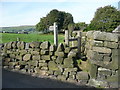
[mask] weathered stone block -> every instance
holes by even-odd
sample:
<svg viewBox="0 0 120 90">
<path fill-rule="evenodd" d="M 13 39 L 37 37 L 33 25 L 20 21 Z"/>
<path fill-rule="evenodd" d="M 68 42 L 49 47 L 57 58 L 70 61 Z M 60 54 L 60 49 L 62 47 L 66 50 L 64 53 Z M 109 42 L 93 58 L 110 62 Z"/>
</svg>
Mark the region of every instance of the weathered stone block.
<svg viewBox="0 0 120 90">
<path fill-rule="evenodd" d="M 102 67 L 98 68 L 98 74 L 101 75 L 110 76 L 112 73 L 112 71 L 108 69 L 104 68 L 100 68 Z"/>
<path fill-rule="evenodd" d="M 19 61 L 19 63 L 18 61 L 19 65 L 24 65 L 28 64 L 24 61 Z"/>
<path fill-rule="evenodd" d="M 64 52 L 60 52 L 56 51 L 55 54 L 56 56 L 61 57 L 61 58 L 65 56 Z"/>
<path fill-rule="evenodd" d="M 15 54 L 9 54 L 10 58 L 15 58 L 16 57 Z"/>
<path fill-rule="evenodd" d="M 77 72 L 78 69 L 76 68 L 65 68 L 65 71 L 69 72 Z M 71 74 L 72 73 L 70 73 L 70 74 Z"/>
<path fill-rule="evenodd" d="M 70 47 L 66 47 L 64 52 L 67 53 L 71 52 L 70 51 Z"/>
<path fill-rule="evenodd" d="M 43 67 L 39 68 L 42 70 L 46 70 L 47 72 L 48 68 L 49 67 Z"/>
<path fill-rule="evenodd" d="M 104 41 L 97 41 L 93 40 L 92 43 L 93 46 L 102 47 L 104 45 L 103 42 Z"/>
<path fill-rule="evenodd" d="M 103 61 L 111 62 L 109 61 L 111 61 L 111 57 L 105 56 L 104 55 Z"/>
<path fill-rule="evenodd" d="M 87 61 L 83 61 L 81 60 L 79 64 L 78 63 L 78 68 L 79 66 L 80 70 L 85 71 L 90 71 L 90 63 L 89 63 L 87 59 Z"/>
<path fill-rule="evenodd" d="M 112 48 L 118 48 L 118 43 L 114 42 L 111 42 L 105 41 L 104 44 L 105 47 Z"/>
<path fill-rule="evenodd" d="M 33 55 L 32 58 L 32 60 L 40 60 L 40 55 Z"/>
<path fill-rule="evenodd" d="M 74 63 L 72 58 L 65 58 L 64 61 L 64 67 L 72 68 L 74 66 L 73 63 Z"/>
<path fill-rule="evenodd" d="M 41 58 L 43 60 L 51 60 L 50 56 L 48 55 L 42 55 Z"/>
<path fill-rule="evenodd" d="M 110 41 L 118 42 L 119 39 L 117 35 L 112 33 L 100 32 L 101 31 L 96 31 L 92 34 L 94 34 L 94 39 L 97 40 Z"/>
<path fill-rule="evenodd" d="M 102 53 L 111 53 L 111 49 L 103 47 L 93 47 L 93 51 L 94 51 Z"/>
<path fill-rule="evenodd" d="M 46 63 L 46 61 L 45 60 L 41 60 L 40 58 L 39 63 Z"/>
<path fill-rule="evenodd" d="M 10 50 L 7 50 L 6 53 L 9 54 L 14 53 Z"/>
<path fill-rule="evenodd" d="M 116 56 L 116 57 L 120 56 L 119 51 L 120 53 L 120 49 L 112 49 L 112 57 Z"/>
<path fill-rule="evenodd" d="M 28 44 L 31 46 L 29 47 L 34 48 L 39 48 L 41 43 L 42 42 L 32 42 Z"/>
<path fill-rule="evenodd" d="M 79 80 L 78 82 L 82 85 L 86 85 L 88 82 L 88 80 Z"/>
<path fill-rule="evenodd" d="M 53 75 L 54 73 L 54 71 L 50 70 L 48 72 L 49 75 Z"/>
<path fill-rule="evenodd" d="M 62 75 L 58 75 L 57 78 L 57 79 L 62 81 L 66 81 L 66 77 Z"/>
<path fill-rule="evenodd" d="M 99 67 L 93 64 L 91 64 L 90 69 L 89 73 L 90 71 L 90 78 L 92 78 L 96 79 L 97 75 L 97 68 Z"/>
<path fill-rule="evenodd" d="M 4 62 L 10 62 L 12 60 L 9 58 L 4 58 Z"/>
<path fill-rule="evenodd" d="M 17 47 L 17 41 L 14 41 L 12 44 L 12 48 L 16 49 Z"/>
<path fill-rule="evenodd" d="M 20 49 L 25 49 L 25 42 L 21 41 L 20 45 L 19 46 Z"/>
<path fill-rule="evenodd" d="M 109 85 L 108 84 L 106 81 L 97 80 L 93 79 L 91 79 L 90 78 L 89 83 L 88 85 L 96 87 L 101 87 L 108 88 Z"/>
<path fill-rule="evenodd" d="M 49 55 L 49 51 L 47 50 L 41 50 L 41 55 Z"/>
<path fill-rule="evenodd" d="M 26 64 L 24 68 L 28 70 L 30 70 L 31 66 L 27 65 Z"/>
<path fill-rule="evenodd" d="M 69 76 L 69 71 L 65 70 L 63 73 L 63 76 L 66 78 L 70 77 Z"/>
<path fill-rule="evenodd" d="M 37 51 L 31 51 L 31 54 L 34 55 L 38 55 L 41 54 Z"/>
<path fill-rule="evenodd" d="M 9 62 L 9 65 L 12 66 L 18 65 L 18 62 Z"/>
<path fill-rule="evenodd" d="M 57 65 L 54 61 L 50 61 L 48 64 L 49 70 L 59 70 L 58 66 Z"/>
<path fill-rule="evenodd" d="M 93 34 L 94 35 L 94 39 L 97 40 L 103 40 L 104 41 L 106 37 L 106 32 L 95 31 Z"/>
<path fill-rule="evenodd" d="M 10 42 L 6 44 L 6 48 L 9 49 L 13 48 L 12 47 L 12 43 L 14 42 Z"/>
<path fill-rule="evenodd" d="M 88 50 L 87 53 L 87 55 L 86 55 L 88 59 L 96 60 L 103 61 L 103 57 L 104 55 L 103 54 L 99 54 L 98 52 L 90 50 Z"/>
<path fill-rule="evenodd" d="M 118 69 L 118 60 L 114 60 L 110 62 L 104 62 L 106 61 L 102 62 L 104 61 L 98 61 L 90 60 L 91 63 L 105 68 L 114 70 Z"/>
<path fill-rule="evenodd" d="M 43 62 L 45 63 L 39 63 L 39 67 L 47 67 L 47 63 Z"/>
<path fill-rule="evenodd" d="M 79 72 L 77 72 L 76 78 L 79 80 L 88 80 L 89 78 L 89 74 L 87 72 L 81 71 Z"/>
<path fill-rule="evenodd" d="M 64 51 L 64 45 L 61 43 L 60 43 L 57 48 L 57 51 L 60 52 Z"/>
<path fill-rule="evenodd" d="M 19 51 L 21 55 L 27 54 L 27 51 L 25 50 L 21 50 Z"/>
<path fill-rule="evenodd" d="M 55 51 L 55 45 L 51 45 L 49 50 L 52 52 Z"/>
<path fill-rule="evenodd" d="M 22 60 L 22 56 L 20 55 L 16 55 L 16 59 L 21 60 Z"/>
<path fill-rule="evenodd" d="M 27 61 L 31 59 L 31 54 L 26 54 L 23 56 L 23 60 Z"/>
<path fill-rule="evenodd" d="M 86 34 L 87 38 L 93 39 L 93 32 L 95 31 L 88 31 Z"/>
<path fill-rule="evenodd" d="M 48 75 L 47 71 L 45 70 L 41 70 L 40 69 L 39 74 L 45 76 L 43 75 Z"/>
<path fill-rule="evenodd" d="M 35 67 L 34 69 L 35 73 L 39 73 L 40 69 L 39 67 Z"/>
<path fill-rule="evenodd" d="M 62 74 L 61 70 L 58 70 L 54 72 L 54 75 L 61 75 Z"/>
<path fill-rule="evenodd" d="M 16 65 L 15 68 L 15 69 L 20 70 L 20 65 Z"/>
<path fill-rule="evenodd" d="M 71 79 L 75 80 L 76 78 L 76 74 L 69 74 L 69 79 Z M 70 71 L 70 73 L 71 73 L 71 72 Z"/>
<path fill-rule="evenodd" d="M 58 56 L 55 62 L 58 64 L 62 64 L 63 62 L 63 58 L 59 57 Z"/>
<path fill-rule="evenodd" d="M 51 58 L 52 60 L 56 60 L 57 58 L 57 56 L 52 56 Z"/>
<path fill-rule="evenodd" d="M 50 51 L 49 54 L 49 55 L 53 56 L 54 54 L 55 53 Z"/>
<path fill-rule="evenodd" d="M 46 41 L 42 43 L 41 42 L 40 48 L 44 50 L 48 50 L 50 46 L 50 42 Z"/>
<path fill-rule="evenodd" d="M 73 58 L 77 57 L 76 52 L 74 51 L 70 51 L 68 55 L 68 58 Z"/>
<path fill-rule="evenodd" d="M 9 62 L 3 62 L 3 66 L 9 66 Z"/>
<path fill-rule="evenodd" d="M 38 64 L 38 61 L 29 61 L 28 64 L 29 66 L 33 65 L 31 66 L 36 66 L 37 68 Z"/>
<path fill-rule="evenodd" d="M 39 48 L 35 48 L 32 50 L 39 52 L 40 52 L 41 49 Z"/>
<path fill-rule="evenodd" d="M 20 42 L 21 44 L 20 40 L 18 43 L 17 41 L 17 48 L 20 49 Z"/>
</svg>

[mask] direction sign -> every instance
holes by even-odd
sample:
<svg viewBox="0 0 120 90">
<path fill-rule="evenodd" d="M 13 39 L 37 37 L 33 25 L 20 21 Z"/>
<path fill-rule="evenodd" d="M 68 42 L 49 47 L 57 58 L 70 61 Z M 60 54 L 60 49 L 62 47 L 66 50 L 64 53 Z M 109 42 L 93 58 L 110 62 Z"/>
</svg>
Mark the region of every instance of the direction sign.
<svg viewBox="0 0 120 90">
<path fill-rule="evenodd" d="M 54 31 L 54 26 L 49 26 L 49 31 Z"/>
</svg>

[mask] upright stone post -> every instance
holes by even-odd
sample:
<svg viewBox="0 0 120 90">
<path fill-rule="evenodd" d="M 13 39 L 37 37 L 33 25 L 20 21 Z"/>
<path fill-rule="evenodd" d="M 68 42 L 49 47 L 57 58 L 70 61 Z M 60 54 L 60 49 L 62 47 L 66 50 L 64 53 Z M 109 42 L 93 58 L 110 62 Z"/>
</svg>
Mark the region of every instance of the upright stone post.
<svg viewBox="0 0 120 90">
<path fill-rule="evenodd" d="M 65 44 L 69 46 L 69 30 L 65 30 Z"/>
<path fill-rule="evenodd" d="M 20 41 L 20 38 L 17 38 L 17 41 Z"/>
<path fill-rule="evenodd" d="M 78 56 L 80 59 L 81 55 L 81 36 L 82 38 L 81 33 L 80 31 L 78 34 Z"/>
<path fill-rule="evenodd" d="M 55 46 L 58 46 L 58 32 L 56 22 L 54 22 L 54 42 Z"/>
</svg>

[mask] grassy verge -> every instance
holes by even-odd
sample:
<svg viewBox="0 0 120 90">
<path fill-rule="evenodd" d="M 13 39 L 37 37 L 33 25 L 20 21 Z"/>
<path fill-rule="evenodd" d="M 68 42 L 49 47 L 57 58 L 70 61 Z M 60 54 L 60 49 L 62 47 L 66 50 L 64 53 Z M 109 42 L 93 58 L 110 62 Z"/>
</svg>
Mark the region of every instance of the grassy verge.
<svg viewBox="0 0 120 90">
<path fill-rule="evenodd" d="M 20 40 L 26 42 L 39 41 L 39 42 L 42 41 L 43 42 L 44 41 L 48 41 L 53 44 L 54 42 L 54 35 L 50 34 L 18 34 L 4 33 L 0 33 L 0 43 L 4 43 L 12 41 L 16 41 L 17 38 L 20 38 Z M 58 38 L 59 44 L 61 41 L 62 43 L 64 39 L 64 35 L 59 35 Z"/>
</svg>

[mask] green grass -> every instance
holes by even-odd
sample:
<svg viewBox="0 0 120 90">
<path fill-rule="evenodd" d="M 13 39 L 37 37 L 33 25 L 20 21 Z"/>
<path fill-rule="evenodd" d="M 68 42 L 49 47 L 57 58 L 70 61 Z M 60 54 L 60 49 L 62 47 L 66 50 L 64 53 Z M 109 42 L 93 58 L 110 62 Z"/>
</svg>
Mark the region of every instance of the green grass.
<svg viewBox="0 0 120 90">
<path fill-rule="evenodd" d="M 40 41 L 38 42 L 43 41 L 41 42 L 45 41 L 49 41 L 52 45 L 54 42 L 54 35 L 48 34 L 16 34 L 4 33 L 0 33 L 0 43 L 4 43 L 12 41 L 16 41 L 18 37 L 19 39 L 20 37 L 20 41 L 29 42 L 36 41 Z M 58 35 L 58 40 L 60 44 L 61 41 L 62 43 L 64 39 L 64 35 Z"/>
<path fill-rule="evenodd" d="M 26 30 L 35 29 L 35 26 L 17 26 L 15 27 L 2 27 L 2 31 L 12 32 L 13 31 L 17 31 L 17 32 L 21 30 Z"/>
</svg>

